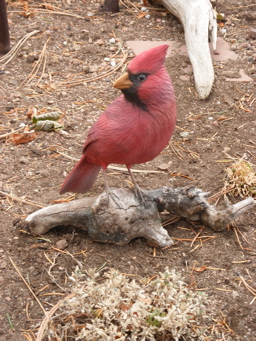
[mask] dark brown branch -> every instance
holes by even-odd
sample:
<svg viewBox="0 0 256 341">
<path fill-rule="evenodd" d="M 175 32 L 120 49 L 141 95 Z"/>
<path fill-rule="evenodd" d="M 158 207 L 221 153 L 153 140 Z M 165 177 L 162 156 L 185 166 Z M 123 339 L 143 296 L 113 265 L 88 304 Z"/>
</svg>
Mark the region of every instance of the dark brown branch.
<svg viewBox="0 0 256 341">
<path fill-rule="evenodd" d="M 101 9 L 106 12 L 116 13 L 119 12 L 119 0 L 104 0 L 104 3 Z"/>
<path fill-rule="evenodd" d="M 6 54 L 10 49 L 10 44 L 9 29 L 7 13 L 6 4 L 6 0 L 0 0 L 0 54 Z"/>
</svg>

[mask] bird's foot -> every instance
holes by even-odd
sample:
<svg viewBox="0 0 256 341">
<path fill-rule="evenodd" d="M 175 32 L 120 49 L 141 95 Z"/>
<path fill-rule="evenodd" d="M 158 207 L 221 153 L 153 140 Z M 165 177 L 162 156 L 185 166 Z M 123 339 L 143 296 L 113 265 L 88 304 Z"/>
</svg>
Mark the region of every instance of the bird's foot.
<svg viewBox="0 0 256 341">
<path fill-rule="evenodd" d="M 140 202 L 145 204 L 146 203 L 146 199 L 148 199 L 149 198 L 147 194 L 136 184 L 134 187 L 135 196 L 139 199 Z"/>
<path fill-rule="evenodd" d="M 112 200 L 117 207 L 121 209 L 121 207 L 119 203 L 117 202 L 121 200 L 120 199 L 115 192 L 113 192 L 108 188 L 110 187 L 106 187 L 107 203 L 108 206 L 110 206 L 110 200 Z"/>
</svg>

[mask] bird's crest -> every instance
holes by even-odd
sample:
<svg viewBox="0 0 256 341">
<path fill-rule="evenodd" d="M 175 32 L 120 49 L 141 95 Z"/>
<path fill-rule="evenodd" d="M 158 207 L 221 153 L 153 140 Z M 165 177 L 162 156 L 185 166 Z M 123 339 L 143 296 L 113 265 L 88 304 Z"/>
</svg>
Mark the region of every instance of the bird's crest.
<svg viewBox="0 0 256 341">
<path fill-rule="evenodd" d="M 138 55 L 129 63 L 128 68 L 129 71 L 134 74 L 142 72 L 153 74 L 156 72 L 163 66 L 167 51 L 167 50 L 169 46 L 165 44 L 166 45 L 161 45 L 150 49 L 141 53 Z"/>
</svg>

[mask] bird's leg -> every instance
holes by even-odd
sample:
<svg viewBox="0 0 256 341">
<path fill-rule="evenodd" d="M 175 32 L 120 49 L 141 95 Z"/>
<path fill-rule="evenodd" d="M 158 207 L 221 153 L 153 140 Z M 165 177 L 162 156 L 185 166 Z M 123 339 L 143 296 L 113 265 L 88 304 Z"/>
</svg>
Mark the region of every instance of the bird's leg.
<svg viewBox="0 0 256 341">
<path fill-rule="evenodd" d="M 134 185 L 134 189 L 135 193 L 140 200 L 145 203 L 145 195 L 146 195 L 140 188 L 135 180 L 134 176 L 133 175 L 129 165 L 126 165 L 128 171 Z"/>
<path fill-rule="evenodd" d="M 120 206 L 114 197 L 113 194 L 110 189 L 108 183 L 106 173 L 106 167 L 102 167 L 104 180 L 105 184 L 105 189 L 107 196 L 107 201 L 109 205 L 109 198 L 111 198 L 120 209 Z M 119 199 L 118 196 L 117 198 Z"/>
</svg>

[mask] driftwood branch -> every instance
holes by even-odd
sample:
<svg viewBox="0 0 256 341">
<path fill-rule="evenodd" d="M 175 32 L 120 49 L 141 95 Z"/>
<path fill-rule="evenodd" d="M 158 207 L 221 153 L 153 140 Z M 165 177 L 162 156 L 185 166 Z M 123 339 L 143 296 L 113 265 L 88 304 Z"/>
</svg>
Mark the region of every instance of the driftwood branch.
<svg viewBox="0 0 256 341">
<path fill-rule="evenodd" d="M 185 35 L 185 39 L 189 57 L 192 65 L 194 75 L 195 85 L 200 99 L 204 99 L 209 96 L 214 80 L 214 71 L 209 46 L 209 32 L 210 34 L 214 51 L 216 49 L 217 33 L 217 28 L 216 13 L 212 7 L 210 0 L 160 0 L 163 5 L 180 20 L 183 26 Z"/>
<path fill-rule="evenodd" d="M 208 194 L 194 187 L 185 187 L 176 189 L 168 188 L 164 188 L 145 192 L 145 202 L 141 203 L 134 195 L 133 191 L 129 191 L 122 189 L 111 189 L 112 196 L 108 200 L 105 192 L 97 197 L 86 198 L 43 208 L 31 214 L 26 218 L 25 223 L 30 232 L 34 234 L 45 234 L 52 228 L 56 226 L 71 225 L 85 229 L 92 240 L 117 244 L 121 245 L 126 244 L 131 240 L 138 237 L 143 237 L 152 244 L 162 247 L 170 246 L 173 242 L 165 229 L 161 226 L 161 218 L 159 212 L 166 210 L 173 214 L 178 215 L 189 220 L 194 221 L 198 220 L 216 231 L 221 231 L 238 216 L 256 205 L 256 201 L 251 198 L 246 199 L 236 204 L 232 205 L 226 203 L 224 208 L 219 210 L 214 206 L 209 204 L 207 200 Z"/>
</svg>

